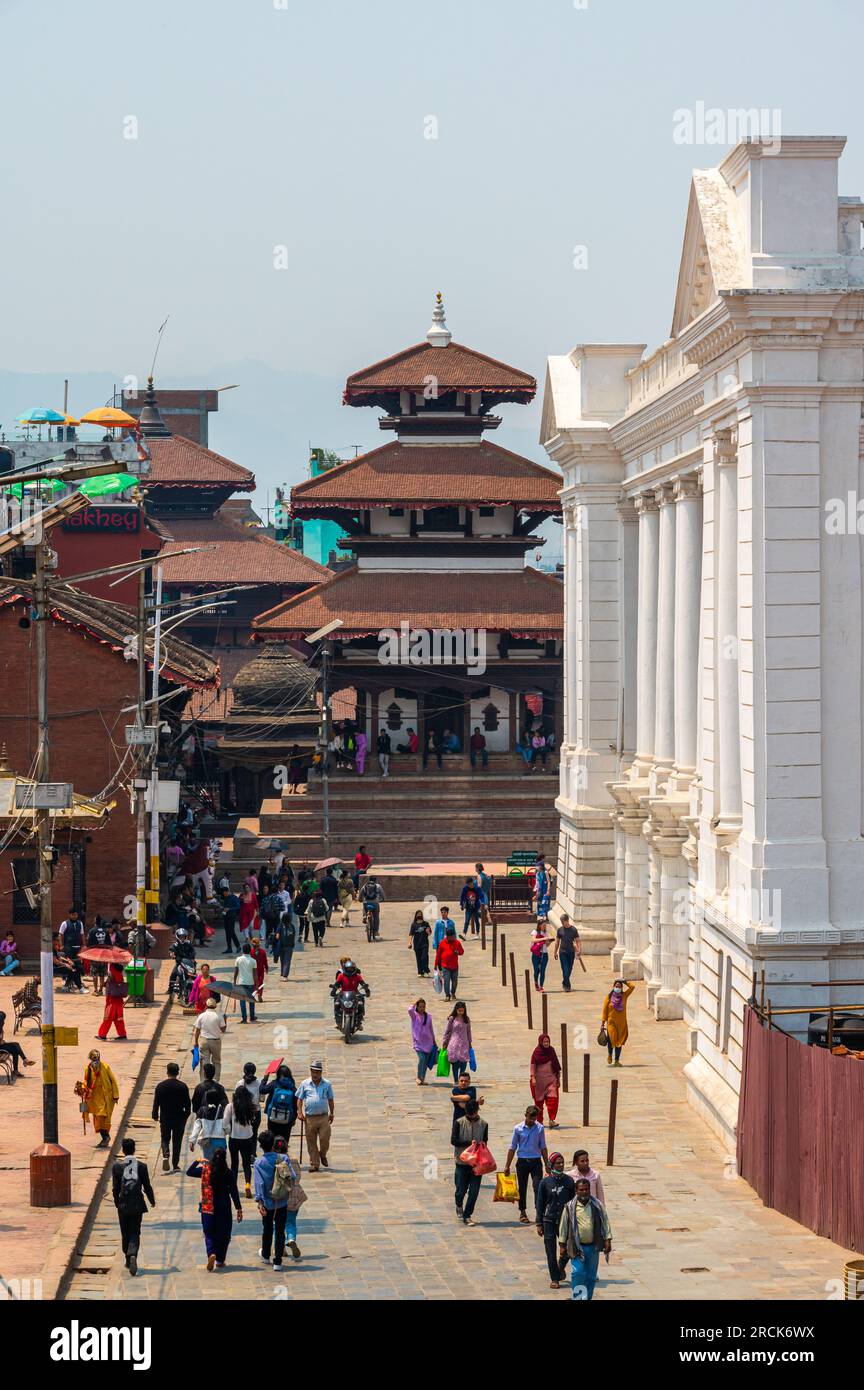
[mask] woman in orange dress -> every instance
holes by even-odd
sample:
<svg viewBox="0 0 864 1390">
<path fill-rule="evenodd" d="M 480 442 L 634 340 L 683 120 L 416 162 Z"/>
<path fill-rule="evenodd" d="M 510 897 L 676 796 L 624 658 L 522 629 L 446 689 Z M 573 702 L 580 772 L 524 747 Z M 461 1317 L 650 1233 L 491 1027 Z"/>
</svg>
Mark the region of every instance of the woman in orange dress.
<svg viewBox="0 0 864 1390">
<path fill-rule="evenodd" d="M 620 1066 L 620 1057 L 621 1051 L 629 1036 L 627 1018 L 627 1000 L 635 988 L 635 984 L 616 978 L 610 991 L 604 999 L 602 1014 L 602 1024 L 607 1036 L 608 1064 L 613 1065 L 613 1049 L 615 1066 Z"/>
</svg>

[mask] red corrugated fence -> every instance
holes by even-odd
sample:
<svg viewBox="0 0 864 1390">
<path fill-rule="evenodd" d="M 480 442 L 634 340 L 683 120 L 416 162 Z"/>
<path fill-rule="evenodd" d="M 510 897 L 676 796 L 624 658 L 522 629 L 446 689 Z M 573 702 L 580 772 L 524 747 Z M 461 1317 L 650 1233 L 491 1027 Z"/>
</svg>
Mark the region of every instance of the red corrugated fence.
<svg viewBox="0 0 864 1390">
<path fill-rule="evenodd" d="M 745 1009 L 743 1077 L 739 1102 L 737 1157 L 739 1174 L 752 1186 L 766 1204 L 846 1248 L 864 1251 L 864 1061 L 832 1056 L 825 1048 L 807 1046 L 779 1031 L 762 1025 L 755 1010 Z"/>
</svg>

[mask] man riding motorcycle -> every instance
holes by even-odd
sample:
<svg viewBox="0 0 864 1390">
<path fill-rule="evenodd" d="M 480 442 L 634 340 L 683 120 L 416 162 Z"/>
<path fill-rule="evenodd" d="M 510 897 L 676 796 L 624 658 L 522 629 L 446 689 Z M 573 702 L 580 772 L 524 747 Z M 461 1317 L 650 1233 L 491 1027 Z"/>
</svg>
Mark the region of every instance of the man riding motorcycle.
<svg viewBox="0 0 864 1390">
<path fill-rule="evenodd" d="M 168 950 L 175 963 L 169 981 L 168 990 L 169 994 L 176 993 L 183 1003 L 188 1003 L 189 993 L 194 980 L 197 968 L 195 950 L 188 931 L 184 928 L 178 928 Z"/>
<path fill-rule="evenodd" d="M 355 963 L 349 959 L 341 961 L 341 967 L 331 988 L 331 995 L 334 1000 L 334 1020 L 337 1028 L 341 1028 L 342 1020 L 342 1008 L 341 997 L 343 993 L 354 993 L 356 997 L 355 1015 L 357 1031 L 362 1027 L 365 1014 L 365 998 L 371 997 L 371 991 Z"/>
</svg>

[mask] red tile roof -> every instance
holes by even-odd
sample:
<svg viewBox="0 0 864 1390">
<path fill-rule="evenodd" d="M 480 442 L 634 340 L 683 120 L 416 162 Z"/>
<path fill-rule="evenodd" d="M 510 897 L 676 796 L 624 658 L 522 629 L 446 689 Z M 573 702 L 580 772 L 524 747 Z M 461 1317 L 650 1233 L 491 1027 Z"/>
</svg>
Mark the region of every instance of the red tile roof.
<svg viewBox="0 0 864 1390">
<path fill-rule="evenodd" d="M 241 525 L 218 512 L 211 518 L 161 518 L 160 531 L 166 538 L 166 548 L 180 548 L 193 545 L 206 547 L 197 552 L 164 561 L 163 582 L 170 584 L 210 584 L 218 586 L 228 583 L 241 583 L 312 586 L 330 575 L 329 570 L 296 550 L 274 540 L 258 528 Z"/>
<path fill-rule="evenodd" d="M 348 405 L 367 405 L 367 397 L 403 390 L 424 391 L 430 377 L 437 381 L 439 393 L 443 390 L 481 391 L 488 394 L 528 402 L 536 393 L 536 380 L 531 376 L 495 359 L 455 342 L 443 347 L 437 347 L 424 340 L 353 374 L 347 380 L 343 400 Z"/>
<path fill-rule="evenodd" d="M 255 489 L 254 473 L 184 436 L 173 435 L 168 437 L 149 437 L 147 443 L 151 456 L 150 471 L 141 479 L 142 487 L 228 487 L 236 491 L 250 491 Z"/>
<path fill-rule="evenodd" d="M 500 572 L 442 572 L 361 570 L 354 567 L 264 613 L 253 621 L 254 640 L 283 640 L 302 636 L 339 617 L 344 622 L 335 639 L 369 635 L 389 626 L 397 628 L 404 618 L 415 628 L 477 628 L 553 638 L 563 637 L 563 588 L 560 580 L 530 568 Z"/>
<path fill-rule="evenodd" d="M 330 508 L 379 508 L 393 506 L 514 505 L 552 512 L 561 511 L 559 491 L 564 484 L 560 475 L 530 460 L 485 440 L 469 445 L 440 444 L 422 445 L 393 441 L 293 487 L 291 495 L 292 508 L 298 515 Z"/>
</svg>

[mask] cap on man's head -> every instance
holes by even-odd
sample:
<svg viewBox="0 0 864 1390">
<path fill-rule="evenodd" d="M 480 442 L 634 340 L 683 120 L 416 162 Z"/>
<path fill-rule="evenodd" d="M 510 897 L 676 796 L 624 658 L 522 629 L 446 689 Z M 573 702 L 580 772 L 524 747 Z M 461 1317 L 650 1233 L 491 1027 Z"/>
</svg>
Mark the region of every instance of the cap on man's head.
<svg viewBox="0 0 864 1390">
<path fill-rule="evenodd" d="M 323 1065 L 322 1061 L 317 1059 L 310 1062 L 310 1070 L 323 1070 Z"/>
</svg>

